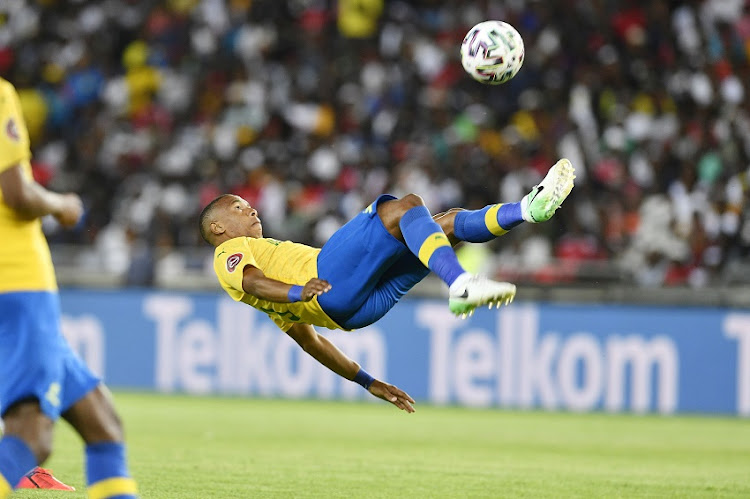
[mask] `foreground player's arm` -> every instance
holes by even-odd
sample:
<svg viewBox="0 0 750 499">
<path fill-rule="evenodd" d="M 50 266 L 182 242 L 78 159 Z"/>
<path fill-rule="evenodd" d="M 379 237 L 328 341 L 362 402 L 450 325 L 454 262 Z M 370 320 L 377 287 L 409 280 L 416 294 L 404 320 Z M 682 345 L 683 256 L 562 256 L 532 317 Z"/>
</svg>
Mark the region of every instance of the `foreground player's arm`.
<svg viewBox="0 0 750 499">
<path fill-rule="evenodd" d="M 22 217 L 29 220 L 50 214 L 54 216 L 63 226 L 68 227 L 75 225 L 78 221 L 82 213 L 82 204 L 80 198 L 75 194 L 70 193 L 64 194 L 55 193 L 46 189 L 33 180 L 25 178 L 21 165 L 17 164 L 0 172 L 0 188 L 2 192 L 4 202 Z"/>
<path fill-rule="evenodd" d="M 287 332 L 304 350 L 324 366 L 346 379 L 359 382 L 357 378 L 363 372 L 358 364 L 349 358 L 326 338 L 315 331 L 311 325 L 299 323 L 295 323 Z M 410 413 L 414 412 L 412 405 L 415 401 L 406 393 L 394 386 L 375 379 L 366 387 L 371 394 L 389 402 L 397 407 Z"/>
<path fill-rule="evenodd" d="M 330 290 L 331 288 L 330 284 L 326 281 L 314 278 L 307 282 L 304 287 L 295 286 L 273 279 L 266 277 L 260 269 L 251 265 L 245 265 L 243 272 L 242 288 L 244 292 L 263 300 L 280 303 L 287 303 L 299 301 L 308 301 Z"/>
</svg>

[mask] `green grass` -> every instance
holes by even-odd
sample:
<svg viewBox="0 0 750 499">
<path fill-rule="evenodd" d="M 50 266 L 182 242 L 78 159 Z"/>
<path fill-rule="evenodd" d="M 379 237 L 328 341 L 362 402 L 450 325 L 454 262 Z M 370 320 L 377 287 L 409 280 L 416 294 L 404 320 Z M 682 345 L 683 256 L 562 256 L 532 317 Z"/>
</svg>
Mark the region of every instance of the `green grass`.
<svg viewBox="0 0 750 499">
<path fill-rule="evenodd" d="M 199 498 L 312 497 L 328 498 L 397 497 L 627 497 L 750 497 L 750 421 L 741 419 L 494 411 L 420 406 L 412 416 L 384 404 L 190 397 L 118 393 L 115 400 L 126 423 L 132 472 L 139 482 L 142 498 Z M 64 481 L 84 491 L 80 442 L 64 423 L 58 426 L 55 456 L 46 464 Z M 83 498 L 84 492 L 22 491 L 19 498 Z"/>
</svg>

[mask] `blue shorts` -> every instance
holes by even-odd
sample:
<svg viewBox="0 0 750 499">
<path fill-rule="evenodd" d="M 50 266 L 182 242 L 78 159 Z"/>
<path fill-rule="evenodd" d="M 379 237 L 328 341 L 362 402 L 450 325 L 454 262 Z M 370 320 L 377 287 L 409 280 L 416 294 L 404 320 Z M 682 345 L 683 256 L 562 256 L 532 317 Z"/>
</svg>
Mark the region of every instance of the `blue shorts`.
<svg viewBox="0 0 750 499">
<path fill-rule="evenodd" d="M 22 292 L 0 293 L 0 415 L 4 414 L 14 403 L 37 398 L 44 414 L 55 420 L 64 412 L 98 385 L 100 381 L 76 355 L 63 337 L 60 328 L 60 307 L 57 292 Z"/>
<path fill-rule="evenodd" d="M 318 297 L 318 302 L 329 317 L 345 329 L 357 329 L 373 323 L 382 317 L 417 283 L 430 272 L 411 252 L 405 244 L 388 232 L 377 213 L 379 203 L 397 198 L 390 195 L 381 195 L 378 199 L 341 228 L 325 243 L 317 259 L 318 277 L 331 283 L 331 290 Z"/>
</svg>

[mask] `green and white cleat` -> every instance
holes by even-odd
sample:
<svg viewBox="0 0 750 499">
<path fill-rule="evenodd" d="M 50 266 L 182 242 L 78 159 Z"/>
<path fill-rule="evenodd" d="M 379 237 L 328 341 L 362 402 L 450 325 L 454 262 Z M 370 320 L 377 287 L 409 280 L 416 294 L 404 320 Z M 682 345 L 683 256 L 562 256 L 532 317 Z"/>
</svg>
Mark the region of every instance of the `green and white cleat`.
<svg viewBox="0 0 750 499">
<path fill-rule="evenodd" d="M 490 308 L 511 303 L 516 295 L 516 286 L 510 283 L 493 281 L 483 276 L 463 274 L 467 277 L 460 277 L 461 281 L 451 286 L 449 293 L 449 307 L 452 313 L 464 319 L 468 316 L 473 315 L 475 309 L 480 306 L 486 305 Z"/>
<path fill-rule="evenodd" d="M 522 216 L 525 221 L 533 223 L 543 222 L 549 220 L 567 197 L 571 191 L 574 185 L 575 173 L 574 168 L 568 159 L 563 158 L 551 167 L 544 179 L 537 185 L 521 201 Z"/>
</svg>

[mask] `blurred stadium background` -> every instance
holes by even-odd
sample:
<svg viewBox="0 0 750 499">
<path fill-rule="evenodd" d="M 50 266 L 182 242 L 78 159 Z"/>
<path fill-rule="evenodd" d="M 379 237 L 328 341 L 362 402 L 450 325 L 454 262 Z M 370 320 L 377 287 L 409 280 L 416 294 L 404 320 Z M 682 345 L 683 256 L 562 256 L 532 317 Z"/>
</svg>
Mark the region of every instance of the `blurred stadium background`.
<svg viewBox="0 0 750 499">
<path fill-rule="evenodd" d="M 367 366 L 423 400 L 439 404 L 628 412 L 697 412 L 750 416 L 750 297 L 750 2 L 743 0 L 470 0 L 466 1 L 330 0 L 178 0 L 166 1 L 2 0 L 0 4 L 0 74 L 17 86 L 32 140 L 35 177 L 48 188 L 80 192 L 87 209 L 86 219 L 74 232 L 44 220 L 64 298 L 64 331 L 90 364 L 114 386 L 169 392 L 315 398 L 365 398 L 355 385 L 338 385 L 286 350 L 285 338 L 254 312 L 230 307 L 221 297 L 211 268 L 212 250 L 200 240 L 195 217 L 220 192 L 238 193 L 259 209 L 267 236 L 318 245 L 379 193 L 419 193 L 433 211 L 520 199 L 559 157 L 569 157 L 577 169 L 576 189 L 550 223 L 522 226 L 489 245 L 465 245 L 460 254 L 467 267 L 519 284 L 519 304 L 457 326 L 439 313 L 444 288 L 429 278 L 376 329 L 334 340 Z M 525 482 L 547 440 L 525 447 L 535 430 L 512 436 L 523 417 L 504 415 L 511 432 L 493 443 L 514 449 L 511 472 L 523 476 L 508 493 L 528 496 L 749 495 L 746 422 L 732 422 L 735 440 L 717 426 L 690 426 L 650 447 L 643 435 L 663 435 L 664 428 L 620 420 L 593 437 L 554 445 L 544 470 L 563 482 Z M 473 23 L 498 18 L 514 24 L 526 42 L 526 62 L 517 77 L 499 88 L 480 85 L 464 74 L 458 59 L 460 41 Z M 154 434 L 143 415 L 156 400 L 127 396 L 125 414 L 137 433 Z M 412 495 L 462 494 L 461 471 L 452 482 L 429 477 L 435 488 L 402 488 Z M 297 474 L 299 489 L 275 489 L 259 470 L 253 477 L 266 485 L 256 495 L 302 494 L 317 470 Z M 466 495 L 490 495 L 508 476 L 475 462 L 487 488 L 464 489 Z M 622 464 L 622 475 L 591 475 L 582 470 L 598 459 Z M 647 455 L 672 459 L 679 453 L 685 460 L 652 473 L 638 466 Z M 568 422 L 581 431 L 604 420 L 549 419 L 539 424 L 567 432 Z M 575 474 L 554 458 L 563 448 L 583 457 Z M 179 479 L 185 454 L 161 449 Z M 454 422 L 468 432 L 480 412 L 464 412 Z M 479 434 L 457 453 L 470 453 L 483 446 Z M 375 469 L 382 474 L 394 473 L 389 453 Z M 450 446 L 439 422 L 429 437 Z M 235 478 L 258 462 L 221 471 Z M 308 410 L 333 413 L 342 407 L 309 405 Z M 415 460 L 434 451 L 415 445 Z M 343 434 L 308 452 L 316 456 Z"/>
<path fill-rule="evenodd" d="M 581 285 L 603 297 L 630 298 L 623 288 L 638 287 L 637 296 L 657 300 L 680 288 L 677 298 L 748 303 L 750 228 L 747 205 L 750 123 L 747 93 L 750 16 L 743 0 L 667 1 L 389 1 L 336 2 L 317 0 L 38 1 L 5 0 L 0 8 L 0 73 L 19 87 L 33 142 L 36 175 L 46 186 L 81 192 L 88 208 L 87 222 L 71 234 L 47 225 L 62 283 L 79 285 L 213 288 L 209 254 L 195 230 L 195 217 L 206 201 L 227 190 L 244 196 L 260 209 L 268 234 L 318 245 L 379 192 L 420 193 L 433 210 L 519 199 L 560 155 L 569 157 L 578 168 L 577 188 L 565 208 L 549 225 L 521 227 L 488 249 L 470 248 L 464 257 L 483 270 L 520 283 L 524 294 L 537 284 Z M 457 46 L 470 25 L 487 18 L 504 18 L 519 28 L 529 53 L 521 74 L 501 88 L 479 86 L 461 72 Z"/>
</svg>

